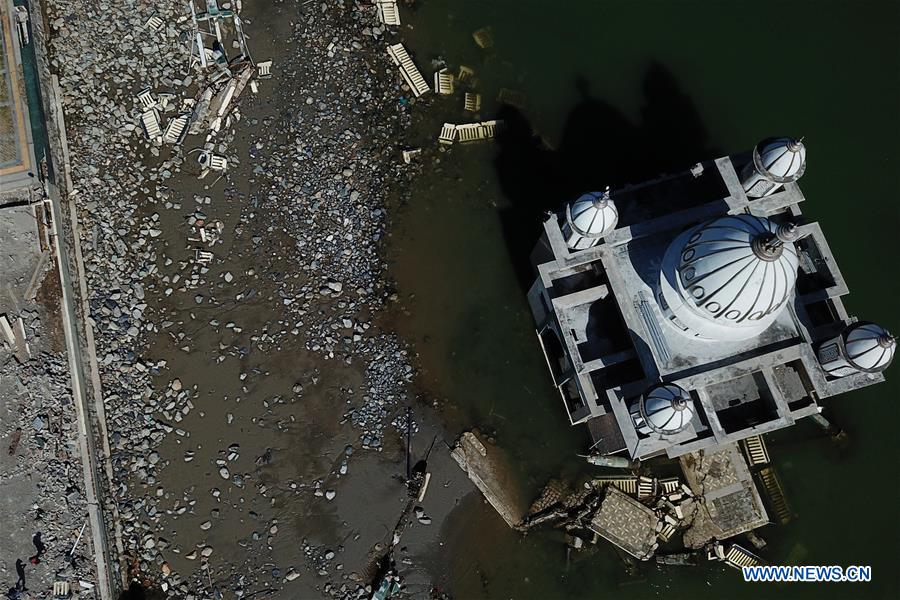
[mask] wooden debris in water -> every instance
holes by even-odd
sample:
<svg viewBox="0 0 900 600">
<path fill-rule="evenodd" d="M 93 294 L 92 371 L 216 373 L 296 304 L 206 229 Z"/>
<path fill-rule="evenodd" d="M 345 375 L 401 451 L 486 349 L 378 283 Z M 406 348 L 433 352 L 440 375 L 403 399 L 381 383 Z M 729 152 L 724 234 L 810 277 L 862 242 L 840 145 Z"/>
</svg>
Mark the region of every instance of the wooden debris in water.
<svg viewBox="0 0 900 600">
<path fill-rule="evenodd" d="M 502 88 L 501 89 L 498 95 L 498 100 L 500 103 L 510 105 L 520 109 L 524 109 L 526 102 L 526 95 L 521 91 Z"/>
<path fill-rule="evenodd" d="M 483 49 L 487 49 L 494 46 L 494 37 L 492 27 L 485 27 L 478 30 L 473 33 L 473 39 L 478 46 Z"/>
</svg>

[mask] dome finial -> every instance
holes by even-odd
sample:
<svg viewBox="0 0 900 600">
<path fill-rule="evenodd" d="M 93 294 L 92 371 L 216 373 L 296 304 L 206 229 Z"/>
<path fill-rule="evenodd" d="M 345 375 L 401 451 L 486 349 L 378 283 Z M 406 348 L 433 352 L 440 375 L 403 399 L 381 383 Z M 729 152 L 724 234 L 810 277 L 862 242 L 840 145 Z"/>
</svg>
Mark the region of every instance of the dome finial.
<svg viewBox="0 0 900 600">
<path fill-rule="evenodd" d="M 787 222 L 776 227 L 774 232 L 768 231 L 759 234 L 753 239 L 752 246 L 753 252 L 761 259 L 767 261 L 773 261 L 779 258 L 783 251 L 783 245 L 786 243 L 792 243 L 799 239 L 799 231 L 797 226 L 792 222 Z"/>
<path fill-rule="evenodd" d="M 598 209 L 602 209 L 608 206 L 610 200 L 610 196 L 609 191 L 610 187 L 608 185 L 603 192 L 593 195 L 593 206 Z"/>
<path fill-rule="evenodd" d="M 792 222 L 787 222 L 777 226 L 775 234 L 778 239 L 783 242 L 796 242 L 800 237 L 799 229 L 796 224 Z"/>
<path fill-rule="evenodd" d="M 802 136 L 797 139 L 791 139 L 788 145 L 788 149 L 793 152 L 798 152 L 803 146 L 803 142 L 806 136 Z"/>
</svg>

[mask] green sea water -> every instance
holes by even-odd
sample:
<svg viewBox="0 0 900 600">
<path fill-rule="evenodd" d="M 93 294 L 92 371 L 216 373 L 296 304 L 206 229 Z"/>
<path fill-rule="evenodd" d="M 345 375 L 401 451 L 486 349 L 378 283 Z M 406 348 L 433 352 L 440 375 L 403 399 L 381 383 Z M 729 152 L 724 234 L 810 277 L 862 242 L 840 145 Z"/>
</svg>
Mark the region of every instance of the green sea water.
<svg viewBox="0 0 900 600">
<path fill-rule="evenodd" d="M 408 311 L 401 328 L 421 356 L 424 385 L 456 408 L 447 414 L 453 428 L 480 426 L 513 454 L 523 482 L 536 490 L 550 476 L 575 473 L 583 467 L 574 454 L 586 448 L 586 432 L 568 426 L 561 400 L 552 387 L 526 304 L 527 254 L 539 234 L 540 210 L 560 205 L 587 186 L 617 185 L 752 147 L 759 139 L 773 135 L 805 136 L 809 163 L 801 183 L 805 218 L 820 222 L 852 292 L 844 301 L 850 313 L 899 331 L 897 245 L 900 228 L 900 7 L 897 2 L 839 1 L 680 1 L 420 0 L 411 11 L 402 7 L 403 41 L 429 79 L 433 60 L 444 60 L 454 72 L 461 63 L 474 68 L 483 100 L 482 119 L 501 115 L 521 131 L 531 130 L 553 150 L 545 150 L 525 136 L 507 144 L 459 147 L 428 162 L 408 204 L 394 217 L 390 254 L 392 271 Z M 768 526 L 759 532 L 770 544 L 761 553 L 773 564 L 872 565 L 873 581 L 867 584 L 744 584 L 738 572 L 718 564 L 697 568 L 644 568 L 644 582 L 628 585 L 616 555 L 603 545 L 595 555 L 566 563 L 564 548 L 551 532 L 520 538 L 479 501 L 462 505 L 447 527 L 447 543 L 438 559 L 444 566 L 443 585 L 458 598 L 638 598 L 669 597 L 894 598 L 900 593 L 898 497 L 898 367 L 887 370 L 888 382 L 823 402 L 827 413 L 849 433 L 849 443 L 839 447 L 808 422 L 767 437 L 795 517 L 787 526 Z M 433 144 L 442 123 L 468 120 L 460 95 L 436 101 L 420 119 L 421 145 Z M 501 109 L 495 99 L 501 87 L 524 93 L 522 110 Z M 478 49 L 470 34 L 483 26 L 493 27 L 494 48 Z"/>
</svg>

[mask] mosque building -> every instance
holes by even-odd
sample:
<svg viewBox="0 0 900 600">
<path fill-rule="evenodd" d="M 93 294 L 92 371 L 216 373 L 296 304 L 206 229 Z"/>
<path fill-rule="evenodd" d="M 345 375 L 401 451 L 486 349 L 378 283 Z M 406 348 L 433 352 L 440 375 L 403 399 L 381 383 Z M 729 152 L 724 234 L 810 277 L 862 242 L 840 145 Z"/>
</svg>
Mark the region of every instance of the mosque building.
<svg viewBox="0 0 900 600">
<path fill-rule="evenodd" d="M 806 149 L 801 139 L 775 138 L 762 141 L 751 152 L 700 163 L 690 170 L 620 189 L 586 193 L 544 222 L 544 232 L 531 257 L 538 277 L 527 295 L 550 371 L 572 425 L 586 423 L 593 440 L 592 452 L 641 459 L 664 454 L 673 457 L 734 442 L 794 424 L 797 420 L 820 412 L 820 400 L 881 381 L 897 347 L 895 338 L 881 326 L 849 316 L 841 299 L 849 292 L 818 223 L 804 221 L 799 205 L 805 200 L 797 183 L 806 168 Z"/>
</svg>

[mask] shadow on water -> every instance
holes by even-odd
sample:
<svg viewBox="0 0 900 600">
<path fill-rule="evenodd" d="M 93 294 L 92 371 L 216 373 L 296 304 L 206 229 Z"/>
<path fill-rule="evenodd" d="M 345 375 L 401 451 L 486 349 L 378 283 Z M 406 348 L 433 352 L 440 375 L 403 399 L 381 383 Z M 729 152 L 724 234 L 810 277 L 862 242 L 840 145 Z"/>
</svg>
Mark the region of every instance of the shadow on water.
<svg viewBox="0 0 900 600">
<path fill-rule="evenodd" d="M 645 181 L 664 173 L 680 170 L 719 153 L 709 145 L 707 132 L 692 100 L 681 89 L 671 72 L 661 64 L 653 62 L 647 69 L 642 82 L 643 100 L 639 122 L 635 124 L 611 104 L 592 95 L 586 79 L 580 78 L 574 83 L 582 98 L 567 117 L 558 148 L 554 150 L 536 134 L 523 113 L 514 107 L 505 104 L 497 115 L 506 124 L 498 139 L 499 152 L 495 164 L 502 192 L 510 200 L 510 206 L 502 211 L 501 218 L 505 239 L 520 283 L 527 291 L 533 280 L 533 271 L 528 258 L 541 232 L 542 214 L 557 209 L 583 192 Z"/>
</svg>

